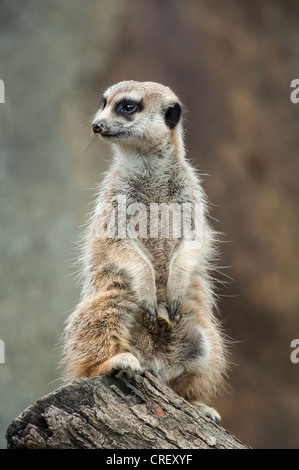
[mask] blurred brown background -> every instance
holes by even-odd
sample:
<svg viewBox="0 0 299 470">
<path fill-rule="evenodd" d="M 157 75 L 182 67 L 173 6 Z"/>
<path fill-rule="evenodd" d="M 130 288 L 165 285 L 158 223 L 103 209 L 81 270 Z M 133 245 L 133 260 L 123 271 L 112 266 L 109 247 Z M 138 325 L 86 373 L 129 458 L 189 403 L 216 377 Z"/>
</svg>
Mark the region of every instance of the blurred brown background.
<svg viewBox="0 0 299 470">
<path fill-rule="evenodd" d="M 4 433 L 11 420 L 42 395 L 59 386 L 59 352 L 58 341 L 67 313 L 73 309 L 79 296 L 75 278 L 76 245 L 97 184 L 109 164 L 108 148 L 99 142 L 88 148 L 91 139 L 90 122 L 101 92 L 109 85 L 122 79 L 153 80 L 170 86 L 186 105 L 185 127 L 188 158 L 206 174 L 203 184 L 211 202 L 215 228 L 224 234 L 221 247 L 225 269 L 220 269 L 219 279 L 230 283 L 220 287 L 220 309 L 227 334 L 234 340 L 231 359 L 232 365 L 227 391 L 214 404 L 223 416 L 223 426 L 247 444 L 259 448 L 298 448 L 299 405 L 298 401 L 299 365 L 290 362 L 291 340 L 299 337 L 298 307 L 299 303 L 299 232 L 298 209 L 299 196 L 298 147 L 299 106 L 290 101 L 290 82 L 299 76 L 299 5 L 297 1 L 185 0 L 103 0 L 73 1 L 2 0 L 0 20 L 0 77 L 6 84 L 6 104 L 0 104 L 0 242 L 1 258 L 0 291 L 1 298 L 0 337 L 5 343 L 6 362 L 0 365 L 0 446 L 6 447 Z"/>
</svg>

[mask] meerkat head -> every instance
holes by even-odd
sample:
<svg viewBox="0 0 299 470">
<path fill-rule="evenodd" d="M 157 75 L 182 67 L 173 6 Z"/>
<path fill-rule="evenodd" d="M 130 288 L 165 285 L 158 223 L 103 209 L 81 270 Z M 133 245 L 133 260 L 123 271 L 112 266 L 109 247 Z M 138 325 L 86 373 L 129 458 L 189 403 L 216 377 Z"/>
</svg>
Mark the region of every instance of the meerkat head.
<svg viewBox="0 0 299 470">
<path fill-rule="evenodd" d="M 122 81 L 112 86 L 103 94 L 100 107 L 96 114 L 92 123 L 92 131 L 96 134 L 100 134 L 101 138 L 117 143 L 118 140 L 123 144 L 127 143 L 136 145 L 149 144 L 153 145 L 158 144 L 161 140 L 177 131 L 180 127 L 182 111 L 182 106 L 177 97 L 169 88 L 158 83 L 152 82 Z"/>
</svg>

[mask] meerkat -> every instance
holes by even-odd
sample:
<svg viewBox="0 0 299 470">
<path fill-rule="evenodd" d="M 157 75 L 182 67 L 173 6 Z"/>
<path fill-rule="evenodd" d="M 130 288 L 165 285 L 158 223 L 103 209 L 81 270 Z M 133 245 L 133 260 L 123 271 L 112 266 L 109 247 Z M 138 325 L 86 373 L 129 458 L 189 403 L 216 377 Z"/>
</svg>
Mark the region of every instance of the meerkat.
<svg viewBox="0 0 299 470">
<path fill-rule="evenodd" d="M 182 120 L 182 103 L 169 87 L 153 82 L 122 81 L 112 86 L 103 94 L 100 106 L 92 123 L 92 132 L 111 144 L 114 158 L 111 167 L 100 184 L 94 210 L 84 238 L 81 299 L 75 311 L 68 317 L 64 333 L 64 361 L 67 380 L 113 374 L 122 369 L 132 374 L 148 370 L 217 423 L 221 419 L 218 412 L 210 406 L 211 401 L 222 387 L 227 368 L 226 345 L 220 324 L 215 315 L 216 304 L 211 272 L 215 251 L 216 233 L 208 222 L 208 207 L 199 176 L 185 157 Z M 164 220 L 159 209 L 163 205 L 179 207 L 187 203 L 201 207 L 200 216 L 201 235 L 196 241 L 182 232 L 175 237 L 173 225 L 167 236 L 162 236 Z M 146 217 L 147 233 L 140 231 L 141 221 L 140 212 Z M 176 220 L 182 229 L 183 219 L 173 213 L 166 221 Z M 112 219 L 115 231 L 108 233 L 106 229 Z M 153 207 L 158 209 L 158 217 L 152 222 Z M 194 211 L 190 210 L 191 226 L 195 224 Z M 97 209 L 103 205 L 112 209 L 101 212 Z M 99 234 L 105 225 L 106 237 Z M 121 219 L 124 223 L 119 231 Z"/>
</svg>

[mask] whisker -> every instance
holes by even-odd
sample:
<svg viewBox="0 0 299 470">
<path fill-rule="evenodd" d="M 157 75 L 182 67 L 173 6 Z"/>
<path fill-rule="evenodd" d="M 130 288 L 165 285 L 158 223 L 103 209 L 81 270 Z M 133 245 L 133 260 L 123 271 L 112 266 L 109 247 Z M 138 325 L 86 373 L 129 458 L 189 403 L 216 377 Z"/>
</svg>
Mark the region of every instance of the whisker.
<svg viewBox="0 0 299 470">
<path fill-rule="evenodd" d="M 88 145 L 86 149 L 83 152 L 83 154 L 87 152 L 95 143 L 95 142 L 99 136 L 99 134 L 98 134 L 94 136 L 91 141 Z"/>
<path fill-rule="evenodd" d="M 94 112 L 82 113 L 81 112 L 81 116 L 85 117 L 86 118 L 90 119 L 90 116 L 94 116 L 96 111 L 92 111 Z"/>
</svg>

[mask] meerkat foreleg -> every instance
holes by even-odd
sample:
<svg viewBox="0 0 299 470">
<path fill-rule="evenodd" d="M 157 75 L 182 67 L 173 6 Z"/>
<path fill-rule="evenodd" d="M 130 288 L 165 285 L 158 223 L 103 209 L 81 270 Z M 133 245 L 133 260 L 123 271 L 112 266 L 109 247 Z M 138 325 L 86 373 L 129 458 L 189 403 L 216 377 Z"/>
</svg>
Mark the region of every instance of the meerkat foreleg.
<svg viewBox="0 0 299 470">
<path fill-rule="evenodd" d="M 192 240 L 180 239 L 177 244 L 173 252 L 169 265 L 169 271 L 167 285 L 167 298 L 169 317 L 174 320 L 178 312 L 190 279 L 190 275 L 194 266 L 196 265 L 197 259 L 197 252 L 198 246 L 197 242 Z"/>
<path fill-rule="evenodd" d="M 137 239 L 128 238 L 128 239 L 123 240 L 118 250 L 114 250 L 113 262 L 116 264 L 117 269 L 125 272 L 131 280 L 131 288 L 136 294 L 140 305 L 146 313 L 153 324 L 156 320 L 158 315 L 157 298 L 155 280 L 155 272 L 151 262 L 140 243 Z"/>
</svg>

